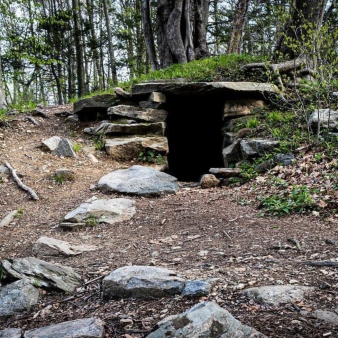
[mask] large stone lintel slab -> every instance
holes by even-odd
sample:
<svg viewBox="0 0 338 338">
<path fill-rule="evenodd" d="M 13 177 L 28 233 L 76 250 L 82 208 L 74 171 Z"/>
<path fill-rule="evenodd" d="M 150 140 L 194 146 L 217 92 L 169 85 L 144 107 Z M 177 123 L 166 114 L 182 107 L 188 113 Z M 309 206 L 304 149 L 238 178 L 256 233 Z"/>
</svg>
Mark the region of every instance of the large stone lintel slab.
<svg viewBox="0 0 338 338">
<path fill-rule="evenodd" d="M 166 94 L 185 95 L 192 95 L 190 96 L 213 93 L 215 94 L 236 93 L 244 93 L 261 94 L 263 97 L 263 93 L 278 93 L 278 89 L 275 85 L 267 83 L 241 82 L 202 82 L 180 83 L 170 82 L 172 83 L 164 82 L 154 83 L 143 83 L 135 85 L 132 89 L 132 96 L 136 97 L 143 95 L 148 95 L 154 92 L 161 92 Z"/>
</svg>

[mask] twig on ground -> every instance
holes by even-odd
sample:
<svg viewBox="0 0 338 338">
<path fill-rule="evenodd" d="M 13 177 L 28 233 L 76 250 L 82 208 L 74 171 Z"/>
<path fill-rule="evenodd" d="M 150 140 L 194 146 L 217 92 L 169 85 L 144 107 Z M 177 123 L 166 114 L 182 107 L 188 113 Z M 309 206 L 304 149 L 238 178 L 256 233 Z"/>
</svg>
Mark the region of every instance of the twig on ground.
<svg viewBox="0 0 338 338">
<path fill-rule="evenodd" d="M 183 242 L 187 242 L 195 240 L 205 236 L 207 235 L 197 235 L 195 236 L 194 236 L 188 239 L 183 241 Z"/>
<path fill-rule="evenodd" d="M 4 163 L 6 167 L 10 170 L 13 177 L 16 182 L 23 190 L 27 191 L 34 200 L 39 200 L 39 198 L 35 192 L 35 191 L 30 188 L 24 184 L 22 182 L 19 178 L 16 173 L 16 171 L 7 161 Z"/>
<path fill-rule="evenodd" d="M 297 242 L 299 241 L 293 238 L 288 238 L 287 241 L 295 245 L 296 245 L 297 249 L 300 251 L 301 251 L 301 247 L 299 242 Z"/>
<path fill-rule="evenodd" d="M 232 238 L 224 229 L 223 232 L 226 236 L 227 237 L 231 240 L 232 240 Z"/>
<path fill-rule="evenodd" d="M 40 126 L 39 122 L 38 122 L 31 116 L 27 116 L 26 119 L 30 121 L 32 123 L 37 126 Z"/>
<path fill-rule="evenodd" d="M 338 267 L 338 262 L 326 261 L 304 261 L 306 262 L 302 262 L 302 264 L 312 266 L 321 266 L 334 267 Z"/>
</svg>

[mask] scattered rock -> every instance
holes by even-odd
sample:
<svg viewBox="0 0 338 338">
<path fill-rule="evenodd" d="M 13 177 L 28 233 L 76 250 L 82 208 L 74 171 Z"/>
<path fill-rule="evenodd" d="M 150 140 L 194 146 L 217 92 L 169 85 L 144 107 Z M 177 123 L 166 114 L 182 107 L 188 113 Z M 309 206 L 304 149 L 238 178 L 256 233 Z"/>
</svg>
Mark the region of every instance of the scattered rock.
<svg viewBox="0 0 338 338">
<path fill-rule="evenodd" d="M 129 99 L 131 98 L 131 94 L 127 92 L 123 89 L 119 87 L 116 87 L 113 89 L 116 95 L 124 99 Z"/>
<path fill-rule="evenodd" d="M 30 281 L 26 279 L 23 279 L 7 285 L 1 288 L 0 289 L 0 318 L 12 315 L 16 313 L 30 308 L 30 307 L 38 302 L 39 294 L 39 290 L 31 285 Z"/>
<path fill-rule="evenodd" d="M 0 330 L 0 338 L 21 338 L 22 336 L 22 329 L 18 328 L 8 328 L 10 329 Z"/>
<path fill-rule="evenodd" d="M 299 302 L 303 300 L 304 296 L 308 293 L 314 289 L 306 286 L 284 285 L 277 285 L 275 286 L 266 286 L 250 288 L 243 291 L 244 294 L 249 298 L 254 300 L 259 303 L 263 304 L 267 304 L 276 305 L 283 303 L 290 303 Z"/>
<path fill-rule="evenodd" d="M 330 129 L 330 130 L 335 129 L 338 125 L 338 111 L 337 111 L 330 109 L 316 109 L 310 116 L 308 121 L 308 125 L 314 130 L 318 130 L 318 119 L 321 126 L 322 127 Z"/>
<path fill-rule="evenodd" d="M 104 338 L 104 322 L 99 319 L 95 318 L 87 318 L 85 319 L 80 319 L 72 321 L 64 322 L 32 330 L 26 331 L 24 335 L 24 338 L 83 338 Z"/>
<path fill-rule="evenodd" d="M 83 223 L 78 223 L 64 222 L 60 222 L 59 226 L 65 230 L 73 230 L 82 228 L 86 226 L 88 224 L 81 222 Z"/>
<path fill-rule="evenodd" d="M 165 123 L 161 122 L 155 123 L 147 123 L 125 124 L 116 124 L 103 121 L 99 126 L 86 128 L 85 127 L 84 132 L 89 134 L 106 135 L 122 134 L 127 135 L 132 135 L 139 134 L 137 135 L 152 134 L 164 136 Z"/>
<path fill-rule="evenodd" d="M 251 114 L 253 110 L 259 108 L 263 108 L 264 106 L 264 101 L 260 100 L 250 99 L 246 99 L 244 100 L 230 100 L 225 102 L 224 109 L 224 117 L 234 117 L 243 116 Z"/>
<path fill-rule="evenodd" d="M 208 188 L 210 188 L 218 186 L 220 184 L 220 180 L 216 178 L 213 174 L 207 174 L 203 175 L 200 181 L 200 184 L 203 189 Z"/>
<path fill-rule="evenodd" d="M 209 172 L 214 175 L 218 178 L 224 178 L 237 177 L 241 175 L 241 169 L 237 168 L 211 168 L 210 167 Z"/>
<path fill-rule="evenodd" d="M 115 106 L 108 109 L 108 114 L 111 118 L 118 117 L 124 117 L 147 122 L 164 122 L 166 119 L 168 114 L 167 111 L 159 109 L 154 109 L 148 108 L 143 111 L 139 107 L 124 105 L 118 105 L 120 106 Z"/>
<path fill-rule="evenodd" d="M 255 156 L 261 156 L 271 152 L 279 145 L 279 141 L 274 141 L 262 139 L 251 139 L 247 140 L 241 140 L 240 142 L 240 146 L 242 157 L 245 159 L 251 158 Z"/>
<path fill-rule="evenodd" d="M 57 136 L 54 136 L 46 140 L 42 141 L 43 146 L 48 150 L 53 151 L 57 148 L 61 140 L 61 138 Z"/>
<path fill-rule="evenodd" d="M 42 287 L 51 287 L 71 293 L 80 282 L 81 278 L 72 268 L 65 266 L 55 265 L 33 257 L 28 257 L 26 258 L 19 258 L 4 260 L 2 262 L 4 273 L 16 279 L 22 279 L 27 278 L 33 286 Z"/>
<path fill-rule="evenodd" d="M 214 302 L 203 302 L 180 314 L 171 316 L 159 322 L 151 333 L 146 338 L 172 338 L 176 337 L 193 338 L 214 338 L 212 337 L 231 338 L 237 337 L 246 338 L 264 338 L 265 336 L 253 328 L 243 324 L 232 316 L 227 310 L 223 309 Z"/>
<path fill-rule="evenodd" d="M 184 288 L 181 295 L 183 297 L 193 298 L 194 297 L 200 297 L 208 295 L 210 292 L 212 287 L 212 283 L 210 281 L 202 280 L 194 280 L 190 281 L 186 281 Z"/>
<path fill-rule="evenodd" d="M 74 103 L 74 114 L 78 115 L 80 120 L 96 120 L 99 112 L 100 113 L 106 114 L 108 108 L 114 105 L 117 101 L 116 94 L 99 94 L 101 95 L 96 95 L 89 98 L 80 99 L 80 100 Z"/>
<path fill-rule="evenodd" d="M 72 157 L 76 158 L 76 155 L 73 149 L 73 146 L 71 142 L 67 139 L 63 138 L 64 139 L 61 139 L 57 147 L 53 152 L 54 153 L 61 157 Z"/>
<path fill-rule="evenodd" d="M 57 169 L 54 174 L 54 177 L 61 180 L 62 181 L 73 181 L 75 177 L 74 172 L 69 169 L 65 168 L 59 168 L 61 169 Z"/>
<path fill-rule="evenodd" d="M 106 139 L 105 144 L 105 148 L 107 153 L 115 160 L 122 160 L 126 161 L 131 160 L 138 157 L 139 153 L 143 151 L 145 147 L 165 154 L 169 153 L 168 152 L 168 142 L 166 137 L 152 137 L 146 138 L 134 137 L 132 138 L 122 138 Z"/>
<path fill-rule="evenodd" d="M 331 311 L 321 310 L 320 309 L 318 310 L 312 311 L 310 315 L 320 320 L 322 320 L 329 323 L 337 325 L 338 323 L 338 317 L 337 313 Z"/>
<path fill-rule="evenodd" d="M 68 111 L 64 110 L 65 111 L 59 111 L 54 113 L 55 116 L 60 117 L 68 117 L 73 115 L 74 114 Z"/>
<path fill-rule="evenodd" d="M 286 166 L 291 165 L 294 163 L 295 159 L 293 154 L 289 153 L 285 154 L 276 154 L 273 159 L 276 165 Z"/>
<path fill-rule="evenodd" d="M 168 296 L 181 293 L 184 287 L 185 281 L 177 275 L 174 271 L 163 268 L 148 266 L 126 266 L 113 271 L 103 279 L 102 285 L 104 297 L 108 298 L 113 297 L 135 297 L 139 298 Z"/>
<path fill-rule="evenodd" d="M 10 170 L 5 166 L 0 165 L 0 175 L 4 174 L 8 175 L 10 174 Z"/>
<path fill-rule="evenodd" d="M 241 158 L 240 149 L 240 140 L 237 140 L 229 146 L 223 149 L 222 153 L 223 155 L 225 168 L 229 166 L 229 164 L 238 162 Z"/>
<path fill-rule="evenodd" d="M 59 255 L 71 256 L 78 255 L 84 252 L 97 250 L 97 247 L 93 246 L 83 245 L 75 246 L 77 245 L 71 245 L 70 243 L 56 239 L 47 237 L 40 237 L 33 247 L 33 254 L 36 256 L 61 256 Z"/>
<path fill-rule="evenodd" d="M 157 103 L 165 103 L 166 101 L 166 95 L 160 92 L 154 92 L 152 93 L 151 93 L 148 99 L 149 101 Z"/>
<path fill-rule="evenodd" d="M 14 219 L 18 212 L 18 210 L 13 210 L 15 211 L 12 211 L 5 216 L 0 222 L 0 228 L 3 227 L 5 227 L 9 225 Z"/>
<path fill-rule="evenodd" d="M 149 167 L 135 165 L 128 169 L 124 169 L 116 170 L 101 178 L 98 183 L 98 187 L 103 191 L 116 192 L 139 195 L 154 195 L 156 196 L 170 194 L 175 194 L 178 190 L 177 178 Z"/>
<path fill-rule="evenodd" d="M 73 114 L 69 116 L 64 120 L 67 122 L 74 123 L 78 123 L 80 120 L 78 115 L 77 114 Z"/>
<path fill-rule="evenodd" d="M 253 134 L 253 129 L 249 128 L 244 128 L 240 129 L 237 133 L 236 132 L 235 139 L 240 139 L 245 138 Z"/>
<path fill-rule="evenodd" d="M 86 223 L 91 222 L 90 224 L 94 222 L 98 224 L 99 223 L 105 223 L 112 224 L 123 221 L 128 220 L 134 216 L 135 212 L 135 203 L 133 200 L 122 198 L 108 199 L 98 199 L 95 197 L 88 200 L 72 211 L 67 214 L 64 218 L 64 222 L 77 223 Z"/>
</svg>

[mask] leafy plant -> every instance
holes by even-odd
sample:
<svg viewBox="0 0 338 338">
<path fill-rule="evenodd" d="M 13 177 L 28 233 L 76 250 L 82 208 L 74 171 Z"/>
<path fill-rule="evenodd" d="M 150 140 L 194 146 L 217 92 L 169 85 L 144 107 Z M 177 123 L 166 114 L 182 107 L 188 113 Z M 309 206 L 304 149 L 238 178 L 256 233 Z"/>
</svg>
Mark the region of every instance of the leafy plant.
<svg viewBox="0 0 338 338">
<path fill-rule="evenodd" d="M 99 220 L 95 215 L 91 214 L 85 219 L 85 223 L 90 226 L 95 226 L 99 224 Z"/>
<path fill-rule="evenodd" d="M 257 128 L 259 124 L 259 120 L 255 117 L 254 117 L 252 118 L 251 118 L 246 122 L 245 127 L 248 128 L 253 128 L 251 129 Z"/>
<path fill-rule="evenodd" d="M 79 152 L 82 148 L 80 144 L 74 143 L 73 145 L 73 149 L 75 153 Z"/>
<path fill-rule="evenodd" d="M 314 200 L 311 195 L 311 190 L 306 186 L 294 186 L 289 194 L 285 196 L 276 194 L 262 198 L 260 199 L 261 203 L 261 207 L 269 214 L 278 215 L 288 214 L 292 212 L 296 212 L 301 213 L 313 208 L 315 204 Z"/>
<path fill-rule="evenodd" d="M 17 212 L 14 217 L 17 219 L 20 219 L 22 217 L 24 210 L 24 208 L 23 207 L 19 207 Z"/>
<path fill-rule="evenodd" d="M 144 162 L 153 163 L 162 164 L 164 160 L 163 156 L 155 150 L 146 150 L 145 148 L 145 150 L 139 153 L 138 156 L 138 161 L 140 162 Z"/>
<path fill-rule="evenodd" d="M 103 150 L 105 146 L 105 140 L 103 136 L 101 135 L 96 135 L 98 136 L 94 136 L 93 140 L 95 145 L 95 149 L 98 150 Z"/>
<path fill-rule="evenodd" d="M 55 174 L 53 177 L 53 179 L 56 183 L 61 185 L 62 183 L 63 185 L 64 179 L 62 174 Z"/>
<path fill-rule="evenodd" d="M 3 183 L 3 179 L 0 175 L 0 184 Z"/>
</svg>

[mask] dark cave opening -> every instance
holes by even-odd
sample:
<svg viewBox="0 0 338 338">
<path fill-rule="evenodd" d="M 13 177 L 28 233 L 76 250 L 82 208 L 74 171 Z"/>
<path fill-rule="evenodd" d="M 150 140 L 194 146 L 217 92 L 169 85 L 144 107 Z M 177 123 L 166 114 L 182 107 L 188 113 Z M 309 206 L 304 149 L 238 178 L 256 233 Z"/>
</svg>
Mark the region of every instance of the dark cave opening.
<svg viewBox="0 0 338 338">
<path fill-rule="evenodd" d="M 209 169 L 213 167 L 215 168 L 224 167 L 222 152 L 223 139 L 222 132 L 222 124 L 224 104 L 224 99 L 222 100 L 208 96 L 184 96 L 180 97 L 176 95 L 171 97 L 167 95 L 167 106 L 168 114 L 166 131 L 169 147 L 168 161 L 169 173 L 181 181 L 198 181 L 203 174 L 209 173 Z"/>
</svg>

